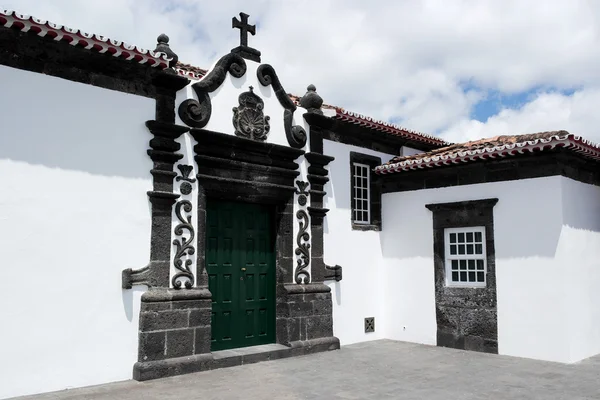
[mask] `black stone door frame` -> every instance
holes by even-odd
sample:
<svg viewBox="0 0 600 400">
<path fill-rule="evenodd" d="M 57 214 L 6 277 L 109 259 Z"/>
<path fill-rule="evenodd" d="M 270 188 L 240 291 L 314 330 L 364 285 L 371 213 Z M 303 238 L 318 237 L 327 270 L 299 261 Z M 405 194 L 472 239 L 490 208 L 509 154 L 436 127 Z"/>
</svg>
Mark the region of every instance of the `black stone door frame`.
<svg viewBox="0 0 600 400">
<path fill-rule="evenodd" d="M 276 269 L 276 343 L 302 348 L 308 353 L 315 344 L 310 340 L 328 338 L 322 343 L 339 346 L 339 341 L 333 337 L 332 307 L 330 289 L 321 282 L 299 285 L 294 283 L 294 238 L 293 234 L 295 182 L 299 175 L 299 165 L 294 161 L 304 154 L 304 150 L 251 140 L 227 134 L 201 129 L 191 129 L 190 133 L 196 141 L 194 149 L 198 170 L 197 178 L 199 185 L 198 203 L 197 268 L 197 287 L 208 288 L 208 279 L 205 268 L 206 199 L 210 198 L 259 204 L 270 205 L 274 208 Z"/>
</svg>

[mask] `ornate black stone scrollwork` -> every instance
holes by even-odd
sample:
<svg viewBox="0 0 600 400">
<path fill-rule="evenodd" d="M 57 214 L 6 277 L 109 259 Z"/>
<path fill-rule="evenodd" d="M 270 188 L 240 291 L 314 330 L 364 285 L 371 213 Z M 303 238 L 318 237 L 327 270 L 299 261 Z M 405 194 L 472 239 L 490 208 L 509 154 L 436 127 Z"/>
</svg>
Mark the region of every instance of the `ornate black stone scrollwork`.
<svg viewBox="0 0 600 400">
<path fill-rule="evenodd" d="M 194 276 L 191 270 L 192 260 L 186 257 L 195 254 L 195 249 L 193 245 L 195 236 L 194 228 L 191 222 L 192 218 L 191 213 L 193 209 L 192 203 L 188 200 L 180 200 L 175 207 L 175 214 L 180 223 L 174 228 L 174 234 L 178 237 L 172 241 L 176 249 L 173 262 L 175 267 L 178 272 L 172 277 L 171 283 L 175 289 L 181 289 L 184 282 L 186 289 L 192 288 L 194 284 Z M 180 164 L 176 166 L 182 174 L 177 176 L 175 180 L 180 183 L 180 192 L 184 195 L 188 195 L 193 191 L 192 183 L 196 182 L 196 178 L 189 177 L 193 170 L 193 165 Z M 184 237 L 184 233 L 188 234 L 188 238 Z M 184 212 L 190 215 L 184 216 Z"/>
<path fill-rule="evenodd" d="M 176 177 L 176 181 L 186 181 L 192 183 L 193 183 L 197 180 L 194 178 L 190 178 L 190 174 L 192 173 L 193 169 L 192 165 L 178 164 L 177 167 L 182 175 Z"/>
<path fill-rule="evenodd" d="M 300 125 L 293 125 L 293 113 L 297 108 L 282 86 L 272 66 L 268 64 L 261 64 L 257 70 L 257 76 L 260 83 L 264 86 L 268 86 L 272 85 L 278 100 L 282 107 L 284 107 L 284 127 L 288 141 L 291 147 L 300 148 L 306 145 L 307 139 L 306 131 Z"/>
<path fill-rule="evenodd" d="M 299 256 L 297 260 L 297 267 L 295 273 L 295 280 L 297 284 L 305 284 L 310 283 L 310 275 L 307 269 L 310 262 L 310 252 L 309 254 L 310 244 L 306 243 L 310 238 L 310 234 L 307 232 L 309 224 L 308 214 L 303 210 L 299 210 L 296 214 L 296 216 L 299 221 L 299 231 L 296 239 L 298 247 L 295 250 L 295 254 Z"/>
<path fill-rule="evenodd" d="M 241 94 L 238 99 L 239 107 L 233 107 L 233 117 L 232 121 L 235 129 L 235 135 L 246 138 L 259 141 L 265 141 L 270 130 L 269 116 L 265 116 L 263 112 L 264 106 L 264 101 L 253 92 L 253 87 L 249 86 L 249 91 Z"/>
<path fill-rule="evenodd" d="M 175 211 L 176 216 L 180 222 L 175 228 L 174 233 L 179 237 L 172 241 L 176 248 L 174 263 L 175 268 L 179 271 L 172 278 L 172 284 L 175 289 L 180 289 L 182 286 L 182 282 L 185 282 L 185 288 L 190 289 L 194 283 L 194 276 L 191 270 L 192 259 L 187 258 L 183 260 L 184 257 L 193 255 L 195 251 L 193 244 L 195 236 L 194 228 L 191 222 L 192 216 L 190 215 L 184 216 L 182 212 L 191 213 L 193 208 L 191 202 L 187 200 L 182 200 L 176 204 Z M 190 236 L 187 238 L 183 236 L 186 231 Z"/>
<path fill-rule="evenodd" d="M 300 206 L 305 206 L 307 203 L 307 199 L 308 193 L 306 190 L 309 184 L 308 182 L 300 181 L 296 181 L 296 185 L 298 186 L 298 189 L 296 189 L 296 193 L 299 195 L 298 198 L 298 202 Z"/>
<path fill-rule="evenodd" d="M 296 216 L 299 221 L 299 230 L 296 238 L 297 248 L 295 249 L 295 253 L 298 257 L 297 262 L 297 267 L 295 273 L 295 280 L 297 284 L 305 284 L 310 283 L 311 277 L 307 269 L 310 263 L 310 244 L 306 242 L 310 241 L 310 234 L 308 233 L 309 221 L 309 216 L 305 210 L 297 211 Z M 305 206 L 307 203 L 307 197 L 308 193 L 306 190 L 309 184 L 308 182 L 300 181 L 296 181 L 298 198 L 298 202 L 300 206 Z"/>
<path fill-rule="evenodd" d="M 211 72 L 200 81 L 191 85 L 199 100 L 189 99 L 182 102 L 178 109 L 178 114 L 182 121 L 188 125 L 197 128 L 203 128 L 208 122 L 212 112 L 212 107 L 209 94 L 217 89 L 224 81 L 228 71 L 233 77 L 240 78 L 245 74 L 247 69 L 245 60 L 239 54 L 231 53 L 222 57 L 217 63 Z"/>
</svg>

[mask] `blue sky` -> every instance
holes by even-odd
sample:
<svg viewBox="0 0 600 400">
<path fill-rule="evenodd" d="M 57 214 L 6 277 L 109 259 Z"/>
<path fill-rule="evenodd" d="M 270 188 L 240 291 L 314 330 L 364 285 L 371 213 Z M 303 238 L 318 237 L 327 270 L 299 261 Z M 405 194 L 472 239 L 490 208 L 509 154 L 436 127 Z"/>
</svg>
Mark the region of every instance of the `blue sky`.
<svg viewBox="0 0 600 400">
<path fill-rule="evenodd" d="M 370 0 L 309 0 L 302 2 L 259 0 L 233 0 L 216 2 L 211 0 L 105 0 L 101 2 L 84 2 L 77 0 L 6 0 L 5 7 L 27 14 L 152 49 L 158 34 L 165 32 L 171 37 L 171 46 L 184 62 L 207 67 L 238 44 L 238 32 L 231 29 L 231 18 L 241 11 L 249 13 L 251 22 L 258 24 L 257 33 L 249 42 L 263 53 L 263 61 L 273 65 L 287 91 L 302 95 L 308 84 L 315 84 L 325 102 L 424 132 L 438 134 L 453 142 L 491 136 L 564 129 L 600 142 L 600 115 L 595 109 L 600 100 L 600 2 L 584 0 L 555 0 L 545 3 L 511 0 Z"/>
</svg>

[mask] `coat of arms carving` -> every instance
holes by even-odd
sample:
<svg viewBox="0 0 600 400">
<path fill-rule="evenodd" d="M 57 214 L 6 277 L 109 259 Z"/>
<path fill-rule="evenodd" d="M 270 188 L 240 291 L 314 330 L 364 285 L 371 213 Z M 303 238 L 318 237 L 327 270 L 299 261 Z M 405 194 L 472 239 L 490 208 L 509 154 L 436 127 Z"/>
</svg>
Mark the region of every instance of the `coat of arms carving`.
<svg viewBox="0 0 600 400">
<path fill-rule="evenodd" d="M 235 135 L 259 141 L 265 141 L 270 129 L 269 116 L 265 116 L 263 112 L 264 106 L 263 100 L 253 93 L 253 87 L 249 85 L 249 91 L 243 93 L 238 97 L 239 106 L 233 108 L 233 123 L 235 130 Z"/>
</svg>

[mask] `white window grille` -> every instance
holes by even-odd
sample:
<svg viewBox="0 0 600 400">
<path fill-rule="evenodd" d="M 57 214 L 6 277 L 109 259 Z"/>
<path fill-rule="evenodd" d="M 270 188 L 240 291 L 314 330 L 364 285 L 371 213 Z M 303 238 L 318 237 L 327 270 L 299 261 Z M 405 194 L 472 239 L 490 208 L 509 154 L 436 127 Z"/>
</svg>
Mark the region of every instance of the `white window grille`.
<svg viewBox="0 0 600 400">
<path fill-rule="evenodd" d="M 485 227 L 466 227 L 464 228 L 449 228 L 445 229 L 445 252 L 446 286 L 473 287 L 486 287 L 486 275 L 487 269 L 485 239 Z"/>
<path fill-rule="evenodd" d="M 354 186 L 352 202 L 353 202 L 353 222 L 359 224 L 370 224 L 370 168 L 368 165 L 359 163 L 353 163 L 353 182 Z"/>
</svg>

